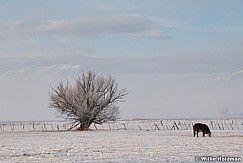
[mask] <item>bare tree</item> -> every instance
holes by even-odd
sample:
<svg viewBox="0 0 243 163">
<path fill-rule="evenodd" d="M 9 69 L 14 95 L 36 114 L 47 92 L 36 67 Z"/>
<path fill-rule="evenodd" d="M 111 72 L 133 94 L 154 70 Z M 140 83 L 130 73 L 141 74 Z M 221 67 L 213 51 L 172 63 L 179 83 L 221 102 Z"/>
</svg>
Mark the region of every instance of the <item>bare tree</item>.
<svg viewBox="0 0 243 163">
<path fill-rule="evenodd" d="M 87 130 L 92 123 L 96 123 L 100 124 L 109 121 L 113 121 L 119 118 L 119 108 L 116 104 L 123 101 L 124 97 L 128 94 L 125 88 L 119 89 L 118 84 L 111 76 L 105 77 L 101 76 L 97 76 L 93 71 L 83 72 L 83 75 L 76 80 L 74 86 L 71 86 L 68 81 L 66 83 L 60 82 L 55 89 L 54 87 L 50 95 L 50 107 L 55 108 L 59 112 L 61 117 L 71 122 L 72 126 L 70 130 L 78 126 L 79 124 L 78 130 Z"/>
</svg>

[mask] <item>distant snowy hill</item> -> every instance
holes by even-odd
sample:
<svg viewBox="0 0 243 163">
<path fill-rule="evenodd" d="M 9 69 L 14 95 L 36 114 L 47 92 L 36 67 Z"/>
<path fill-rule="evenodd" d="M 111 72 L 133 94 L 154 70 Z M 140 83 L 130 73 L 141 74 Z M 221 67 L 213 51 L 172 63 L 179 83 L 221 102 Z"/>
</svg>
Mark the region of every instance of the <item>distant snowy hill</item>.
<svg viewBox="0 0 243 163">
<path fill-rule="evenodd" d="M 68 73 L 72 73 L 80 70 L 80 65 L 68 64 L 53 64 L 55 65 L 47 66 L 38 67 L 30 68 L 22 68 L 14 70 L 9 70 L 1 74 L 0 77 L 14 77 L 26 75 L 32 75 L 36 76 L 52 74 L 54 73 L 57 74 Z"/>
<path fill-rule="evenodd" d="M 234 73 L 229 74 L 217 77 L 217 78 L 214 79 L 217 80 L 237 80 L 235 79 L 243 80 L 243 69 Z"/>
<path fill-rule="evenodd" d="M 0 90 L 1 120 L 53 120 L 56 116 L 54 109 L 49 108 L 49 92 L 61 81 L 65 81 L 68 79 L 70 83 L 86 70 L 93 70 L 99 75 L 112 75 L 119 83 L 120 87 L 126 87 L 130 93 L 126 99 L 126 103 L 121 103 L 121 118 L 128 118 L 134 117 L 143 118 L 182 118 L 205 117 L 215 118 L 219 116 L 219 111 L 228 107 L 233 117 L 242 117 L 242 92 L 242 82 L 236 82 L 230 79 L 242 79 L 243 70 L 242 69 L 242 59 L 233 60 L 228 60 L 226 56 L 198 56 L 190 55 L 186 56 L 172 55 L 170 56 L 140 58 L 96 58 L 80 56 L 39 57 L 19 58 L 0 58 Z M 234 73 L 230 73 L 238 69 L 241 70 Z M 224 82 L 221 80 L 229 80 L 229 82 Z M 220 74 L 227 74 L 221 76 Z"/>
<path fill-rule="evenodd" d="M 99 73 L 112 74 L 116 75 L 121 74 L 135 74 L 156 73 L 160 74 L 177 73 L 217 73 L 219 74 L 232 72 L 238 69 L 242 69 L 242 62 L 243 58 L 239 55 L 235 55 L 234 58 L 240 58 L 233 60 L 229 60 L 227 55 L 220 55 L 222 56 L 214 55 L 209 56 L 207 55 L 198 56 L 194 55 L 175 55 L 155 57 L 139 58 L 96 58 L 80 56 L 74 56 L 69 56 L 50 57 L 9 58 L 1 58 L 0 63 L 0 76 L 4 76 L 24 74 L 34 72 L 41 74 L 51 72 L 58 72 L 75 71 L 91 69 Z"/>
</svg>

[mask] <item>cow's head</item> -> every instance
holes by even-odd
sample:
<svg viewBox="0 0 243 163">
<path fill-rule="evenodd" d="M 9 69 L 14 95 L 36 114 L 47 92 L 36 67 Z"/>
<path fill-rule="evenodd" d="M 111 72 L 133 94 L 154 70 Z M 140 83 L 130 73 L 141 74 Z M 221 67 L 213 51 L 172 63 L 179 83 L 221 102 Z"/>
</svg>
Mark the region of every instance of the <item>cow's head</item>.
<svg viewBox="0 0 243 163">
<path fill-rule="evenodd" d="M 210 132 L 206 134 L 209 135 L 207 136 L 211 137 L 211 132 Z"/>
</svg>

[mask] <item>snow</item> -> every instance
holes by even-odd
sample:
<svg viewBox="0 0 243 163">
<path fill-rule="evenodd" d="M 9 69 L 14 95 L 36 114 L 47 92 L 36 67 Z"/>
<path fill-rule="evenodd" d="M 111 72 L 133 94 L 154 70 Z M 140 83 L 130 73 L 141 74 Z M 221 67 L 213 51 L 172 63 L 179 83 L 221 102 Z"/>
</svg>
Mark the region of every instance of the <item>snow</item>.
<svg viewBox="0 0 243 163">
<path fill-rule="evenodd" d="M 243 130 L 218 130 L 212 131 L 212 137 L 199 137 L 193 137 L 191 130 L 134 130 L 130 129 L 128 130 L 96 130 L 79 132 L 81 131 L 63 131 L 41 132 L 37 131 L 33 132 L 0 132 L 0 162 L 83 162 L 164 162 L 195 162 L 195 156 L 211 156 L 216 157 L 218 156 L 243 157 Z"/>
<path fill-rule="evenodd" d="M 47 66 L 42 66 L 33 68 L 27 67 L 14 70 L 10 70 L 5 72 L 1 74 L 0 73 L 0 77 L 15 77 L 20 75 L 35 74 L 36 76 L 40 75 L 54 73 L 52 72 L 58 73 L 62 73 L 76 71 L 80 70 L 80 67 L 82 66 L 75 64 L 53 64 L 55 65 Z"/>
<path fill-rule="evenodd" d="M 229 74 L 222 76 L 218 76 L 220 77 L 215 78 L 215 80 L 227 80 L 225 81 L 229 80 L 238 79 L 242 79 L 243 69 L 241 70 L 240 70 L 237 72 Z"/>
</svg>

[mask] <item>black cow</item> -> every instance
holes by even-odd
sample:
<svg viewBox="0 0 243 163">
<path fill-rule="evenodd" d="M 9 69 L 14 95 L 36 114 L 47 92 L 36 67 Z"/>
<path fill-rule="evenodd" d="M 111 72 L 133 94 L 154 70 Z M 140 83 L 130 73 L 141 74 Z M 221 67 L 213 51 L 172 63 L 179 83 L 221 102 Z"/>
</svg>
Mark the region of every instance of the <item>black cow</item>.
<svg viewBox="0 0 243 163">
<path fill-rule="evenodd" d="M 205 124 L 199 123 L 197 123 L 193 125 L 193 133 L 195 138 L 196 135 L 196 133 L 198 138 L 198 133 L 201 132 L 203 132 L 203 136 L 204 138 L 206 133 L 210 138 L 211 136 L 211 132 L 207 125 Z"/>
</svg>

